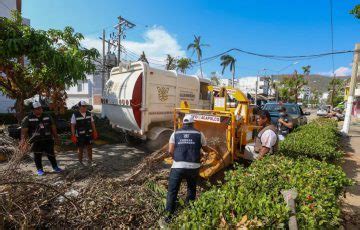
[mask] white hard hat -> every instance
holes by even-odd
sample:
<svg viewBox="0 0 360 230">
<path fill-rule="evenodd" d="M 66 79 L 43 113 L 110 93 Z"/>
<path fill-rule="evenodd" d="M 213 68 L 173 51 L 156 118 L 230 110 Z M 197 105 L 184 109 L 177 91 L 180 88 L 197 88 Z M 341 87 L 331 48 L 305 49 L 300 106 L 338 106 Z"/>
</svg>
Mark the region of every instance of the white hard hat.
<svg viewBox="0 0 360 230">
<path fill-rule="evenodd" d="M 34 109 L 41 107 L 42 107 L 41 103 L 36 101 L 32 103 L 33 110 Z"/>
<path fill-rule="evenodd" d="M 79 106 L 83 106 L 88 105 L 88 103 L 82 100 L 78 103 Z"/>
<path fill-rule="evenodd" d="M 194 116 L 190 114 L 187 114 L 183 119 L 183 124 L 187 124 L 195 122 L 194 121 Z"/>
</svg>

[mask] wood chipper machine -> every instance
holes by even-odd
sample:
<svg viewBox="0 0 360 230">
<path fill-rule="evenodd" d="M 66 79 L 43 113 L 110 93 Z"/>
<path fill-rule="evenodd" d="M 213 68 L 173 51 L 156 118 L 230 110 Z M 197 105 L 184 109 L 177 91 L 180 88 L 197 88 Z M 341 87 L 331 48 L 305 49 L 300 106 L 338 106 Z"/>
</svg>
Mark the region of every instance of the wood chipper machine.
<svg viewBox="0 0 360 230">
<path fill-rule="evenodd" d="M 224 168 L 234 163 L 243 151 L 246 144 L 254 141 L 254 131 L 259 127 L 255 125 L 255 117 L 253 113 L 253 108 L 250 104 L 245 94 L 239 90 L 231 87 L 219 87 L 209 86 L 209 97 L 211 97 L 211 110 L 199 109 L 192 109 L 186 101 L 181 102 L 180 108 L 176 108 L 174 112 L 174 131 L 182 127 L 182 121 L 185 114 L 192 114 L 194 117 L 194 127 L 205 135 L 207 142 L 207 146 L 213 149 L 213 151 L 204 155 L 201 161 L 202 165 L 200 169 L 200 176 L 204 178 L 208 178 Z"/>
</svg>

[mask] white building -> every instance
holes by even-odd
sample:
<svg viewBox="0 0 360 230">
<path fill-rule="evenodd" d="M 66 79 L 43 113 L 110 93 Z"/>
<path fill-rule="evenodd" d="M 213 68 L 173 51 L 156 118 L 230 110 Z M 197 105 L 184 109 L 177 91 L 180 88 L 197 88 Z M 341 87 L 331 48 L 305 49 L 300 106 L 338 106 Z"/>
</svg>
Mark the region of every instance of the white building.
<svg viewBox="0 0 360 230">
<path fill-rule="evenodd" d="M 93 75 L 88 75 L 86 76 L 86 80 L 82 81 L 78 81 L 78 84 L 70 87 L 66 89 L 67 96 L 66 105 L 69 109 L 70 108 L 75 105 L 81 100 L 83 100 L 90 104 L 94 106 L 94 111 L 100 111 L 101 109 L 101 94 L 102 86 L 101 75 L 99 72 L 95 72 Z"/>
<path fill-rule="evenodd" d="M 4 17 L 8 18 L 11 17 L 11 11 L 13 10 L 17 10 L 21 12 L 22 1 L 20 0 L 0 0 L 1 1 L 0 8 L 0 17 Z M 9 98 L 0 92 L 0 113 L 5 113 L 14 112 L 10 109 L 14 106 L 15 100 Z M 27 25 L 30 25 L 30 21 L 29 19 L 23 18 L 23 23 Z M 4 73 L 0 72 L 0 77 L 6 77 Z M 26 63 L 26 58 L 25 61 Z"/>
<path fill-rule="evenodd" d="M 256 85 L 257 77 L 255 76 L 250 76 L 248 77 L 240 77 L 236 79 L 235 80 L 235 87 L 241 90 L 242 92 L 251 94 L 255 94 L 256 90 Z M 263 94 L 267 95 L 269 92 L 269 88 L 268 81 L 260 77 L 258 80 L 259 80 L 258 85 L 258 94 Z M 232 86 L 232 81 L 231 79 L 223 78 L 224 79 L 219 79 L 221 87 L 222 86 Z"/>
</svg>

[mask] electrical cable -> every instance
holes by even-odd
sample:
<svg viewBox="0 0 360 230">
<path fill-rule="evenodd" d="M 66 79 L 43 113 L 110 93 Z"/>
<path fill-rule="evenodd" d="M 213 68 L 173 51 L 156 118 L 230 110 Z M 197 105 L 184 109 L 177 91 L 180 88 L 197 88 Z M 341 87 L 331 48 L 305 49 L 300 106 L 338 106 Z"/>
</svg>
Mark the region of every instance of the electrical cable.
<svg viewBox="0 0 360 230">
<path fill-rule="evenodd" d="M 12 10 L 5 4 L 5 3 L 0 1 L 0 3 L 4 6 L 10 11 Z"/>
<path fill-rule="evenodd" d="M 333 2 L 332 0 L 328 0 L 330 1 L 330 19 L 331 35 L 331 48 L 333 54 L 334 52 L 334 39 L 333 22 Z M 333 76 L 335 76 L 335 69 L 334 54 L 331 55 L 332 59 L 332 68 Z"/>
</svg>

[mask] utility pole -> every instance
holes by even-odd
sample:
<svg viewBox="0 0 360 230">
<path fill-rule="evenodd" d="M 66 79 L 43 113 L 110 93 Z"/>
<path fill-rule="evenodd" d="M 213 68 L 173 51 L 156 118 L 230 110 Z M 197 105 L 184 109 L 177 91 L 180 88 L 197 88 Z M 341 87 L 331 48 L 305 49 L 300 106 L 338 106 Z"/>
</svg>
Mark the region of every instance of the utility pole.
<svg viewBox="0 0 360 230">
<path fill-rule="evenodd" d="M 258 87 L 258 83 L 259 75 L 258 77 L 259 73 L 257 76 L 256 83 L 255 96 L 255 105 L 257 105 L 257 99 Z"/>
<path fill-rule="evenodd" d="M 125 38 L 127 36 L 124 34 L 126 29 L 130 29 L 136 26 L 136 25 L 125 19 L 120 16 L 118 18 L 118 24 L 114 27 L 118 29 L 118 33 L 117 37 L 118 41 L 118 53 L 117 57 L 118 59 L 118 64 L 117 62 L 118 66 L 121 61 L 121 37 Z"/>
<path fill-rule="evenodd" d="M 352 74 L 350 83 L 349 96 L 348 95 L 346 110 L 345 117 L 343 125 L 341 132 L 348 135 L 351 118 L 351 113 L 353 105 L 355 89 L 356 87 L 356 81 L 358 74 L 358 67 L 360 59 L 360 43 L 357 43 L 355 46 L 354 59 L 352 67 Z"/>
<path fill-rule="evenodd" d="M 103 58 L 102 65 L 102 97 L 104 97 L 104 92 L 105 76 L 105 71 L 106 67 L 105 69 L 106 62 L 105 47 L 105 30 L 103 30 L 102 39 L 102 54 Z"/>
</svg>

